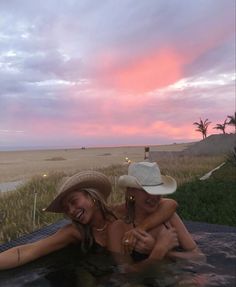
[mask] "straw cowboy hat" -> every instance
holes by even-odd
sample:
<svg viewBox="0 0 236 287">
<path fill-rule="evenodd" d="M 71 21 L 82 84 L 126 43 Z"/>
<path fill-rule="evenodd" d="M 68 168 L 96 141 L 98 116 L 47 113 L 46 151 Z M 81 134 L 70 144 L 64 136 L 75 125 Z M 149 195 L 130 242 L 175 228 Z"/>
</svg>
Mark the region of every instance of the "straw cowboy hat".
<svg viewBox="0 0 236 287">
<path fill-rule="evenodd" d="M 161 175 L 160 170 L 156 162 L 151 163 L 149 162 L 140 162 L 138 163 L 130 163 L 128 170 L 128 175 L 124 175 L 120 177 L 118 181 L 118 185 L 123 188 L 128 188 L 126 187 L 141 189 L 145 190 L 148 193 L 154 195 L 162 195 L 174 193 L 177 187 L 177 183 L 173 177 Z"/>
<path fill-rule="evenodd" d="M 110 182 L 108 178 L 103 174 L 99 172 L 95 171 L 82 171 L 66 179 L 66 181 L 62 184 L 58 190 L 56 198 L 55 198 L 45 210 L 46 211 L 59 213 L 63 213 L 62 201 L 64 197 L 68 194 L 73 191 L 79 191 L 80 189 L 87 188 L 93 188 L 106 200 L 110 193 L 111 193 L 112 187 Z"/>
</svg>

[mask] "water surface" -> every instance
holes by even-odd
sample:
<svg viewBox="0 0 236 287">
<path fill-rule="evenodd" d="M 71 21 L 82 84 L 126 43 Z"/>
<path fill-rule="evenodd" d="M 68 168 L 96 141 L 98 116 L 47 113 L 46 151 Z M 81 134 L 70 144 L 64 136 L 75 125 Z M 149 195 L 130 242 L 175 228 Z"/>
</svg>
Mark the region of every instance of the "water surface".
<svg viewBox="0 0 236 287">
<path fill-rule="evenodd" d="M 197 224 L 192 222 L 187 224 L 199 246 L 206 255 L 207 259 L 206 263 L 201 263 L 181 261 L 175 262 L 165 261 L 152 267 L 148 271 L 134 275 L 128 275 L 121 272 L 121 268 L 117 267 L 109 253 L 102 250 L 85 254 L 81 253 L 79 245 L 66 248 L 63 250 L 16 269 L 0 272 L 0 286 L 9 287 L 25 287 L 34 286 L 47 287 L 51 286 L 64 287 L 80 286 L 81 287 L 94 286 L 105 287 L 109 286 L 120 287 L 131 287 L 151 286 L 155 287 L 200 286 L 221 286 L 232 287 L 236 286 L 236 278 L 235 274 L 236 260 L 236 228 L 226 228 L 217 225 Z M 185 281 L 198 282 L 199 285 L 188 284 L 180 285 Z"/>
</svg>

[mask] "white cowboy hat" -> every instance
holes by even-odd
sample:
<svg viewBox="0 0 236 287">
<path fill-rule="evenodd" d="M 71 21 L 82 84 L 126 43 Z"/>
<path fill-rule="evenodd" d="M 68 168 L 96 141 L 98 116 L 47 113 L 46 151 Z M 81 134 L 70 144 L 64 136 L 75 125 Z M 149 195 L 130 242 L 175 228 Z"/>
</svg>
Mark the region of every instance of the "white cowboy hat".
<svg viewBox="0 0 236 287">
<path fill-rule="evenodd" d="M 78 191 L 84 188 L 93 188 L 106 200 L 112 190 L 112 187 L 110 182 L 106 175 L 96 171 L 82 171 L 66 179 L 66 181 L 62 184 L 58 190 L 58 193 L 56 197 L 44 211 L 54 212 L 59 213 L 63 213 L 63 209 L 62 202 L 63 198 L 69 193 L 73 191 Z"/>
<path fill-rule="evenodd" d="M 154 195 L 161 195 L 170 194 L 176 191 L 177 187 L 177 184 L 175 179 L 169 176 L 161 175 L 160 170 L 156 162 L 151 163 L 149 162 L 140 162 L 138 163 L 130 163 L 128 170 L 128 175 L 124 175 L 120 177 L 118 181 L 118 185 L 123 188 L 128 188 L 126 187 L 141 189 L 145 190 L 148 193 Z"/>
</svg>

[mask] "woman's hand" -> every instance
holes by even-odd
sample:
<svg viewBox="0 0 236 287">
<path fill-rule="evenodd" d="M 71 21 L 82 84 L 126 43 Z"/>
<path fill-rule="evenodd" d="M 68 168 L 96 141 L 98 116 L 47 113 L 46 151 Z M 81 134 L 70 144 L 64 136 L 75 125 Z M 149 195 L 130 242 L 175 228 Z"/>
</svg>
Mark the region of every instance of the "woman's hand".
<svg viewBox="0 0 236 287">
<path fill-rule="evenodd" d="M 143 254 L 147 254 L 151 253 L 151 252 L 155 245 L 155 240 L 153 236 L 145 231 L 144 231 L 140 229 L 137 229 L 133 232 L 135 236 L 137 241 L 136 242 L 135 247 L 134 249 L 139 252 Z"/>
<path fill-rule="evenodd" d="M 159 236 L 158 241 L 157 241 L 159 245 L 165 246 L 165 247 L 168 251 L 179 245 L 178 236 L 175 228 L 171 227 L 168 229 L 163 228 L 160 233 Z"/>
<path fill-rule="evenodd" d="M 161 260 L 171 249 L 179 245 L 178 238 L 176 231 L 174 228 L 165 229 L 163 228 L 160 232 L 154 247 L 151 253 L 150 258 L 155 259 Z"/>
<path fill-rule="evenodd" d="M 122 240 L 123 250 L 125 254 L 130 254 L 134 248 L 137 242 L 136 234 L 136 230 L 138 230 L 138 228 L 134 228 L 130 230 L 126 232 L 125 232 Z"/>
<path fill-rule="evenodd" d="M 125 254 L 130 254 L 132 251 L 134 249 L 139 252 L 144 253 L 150 253 L 153 248 L 155 244 L 155 240 L 150 234 L 143 230 L 139 228 L 134 228 L 125 233 L 122 241 L 123 245 L 123 250 Z"/>
</svg>

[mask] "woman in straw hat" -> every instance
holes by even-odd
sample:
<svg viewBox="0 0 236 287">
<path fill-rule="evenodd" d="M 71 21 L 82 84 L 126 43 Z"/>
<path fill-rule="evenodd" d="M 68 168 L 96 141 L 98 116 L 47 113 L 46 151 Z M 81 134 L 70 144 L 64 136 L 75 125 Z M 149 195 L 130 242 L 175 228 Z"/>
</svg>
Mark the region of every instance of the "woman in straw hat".
<svg viewBox="0 0 236 287">
<path fill-rule="evenodd" d="M 83 171 L 67 179 L 61 186 L 58 191 L 58 195 L 45 210 L 50 212 L 63 213 L 71 219 L 72 223 L 63 227 L 54 234 L 48 237 L 30 244 L 23 245 L 12 248 L 4 252 L 0 253 L 0 269 L 6 269 L 19 266 L 62 248 L 72 243 L 81 242 L 81 247 L 86 250 L 93 246 L 96 243 L 102 246 L 106 246 L 106 229 L 116 217 L 108 206 L 106 200 L 112 189 L 109 179 L 102 173 L 95 171 Z"/>
<path fill-rule="evenodd" d="M 76 243 L 81 242 L 81 246 L 83 250 L 87 250 L 97 244 L 103 247 L 107 247 L 107 230 L 113 221 L 117 219 L 111 209 L 107 204 L 106 201 L 111 192 L 112 188 L 110 181 L 104 174 L 96 171 L 82 171 L 66 179 L 59 189 L 56 197 L 45 210 L 49 212 L 63 213 L 72 220 L 72 223 L 65 226 L 60 229 L 54 234 L 48 237 L 32 243 L 19 246 L 10 249 L 4 252 L 0 253 L 0 270 L 17 267 L 60 249 L 72 243 Z M 168 219 L 169 214 L 173 213 L 173 203 L 165 205 L 172 208 L 165 208 Z"/>
<path fill-rule="evenodd" d="M 119 263 L 123 257 L 119 255 L 128 251 L 130 254 L 128 262 L 142 261 L 142 264 L 134 264 L 131 269 L 141 266 L 146 265 L 146 263 L 161 259 L 166 255 L 172 258 L 189 258 L 193 259 L 202 255 L 193 239 L 176 213 L 172 216 L 168 222 L 160 225 L 153 225 L 148 232 L 137 229 L 132 232 L 136 238 L 134 250 L 130 250 L 125 247 L 123 251 L 122 244 L 125 246 L 129 243 L 129 238 L 124 238 L 124 234 L 136 226 L 146 218 L 155 213 L 161 200 L 161 196 L 173 193 L 177 189 L 177 184 L 174 178 L 162 175 L 157 164 L 148 162 L 140 162 L 138 163 L 131 163 L 128 170 L 128 175 L 124 175 L 119 178 L 118 185 L 126 190 L 126 199 L 127 211 L 126 222 L 119 220 L 112 223 L 109 227 L 108 231 L 109 237 L 109 241 L 108 245 L 110 250 L 115 254 Z M 175 251 L 171 250 L 178 245 L 184 252 Z M 146 253 L 142 252 L 146 247 Z"/>
</svg>

